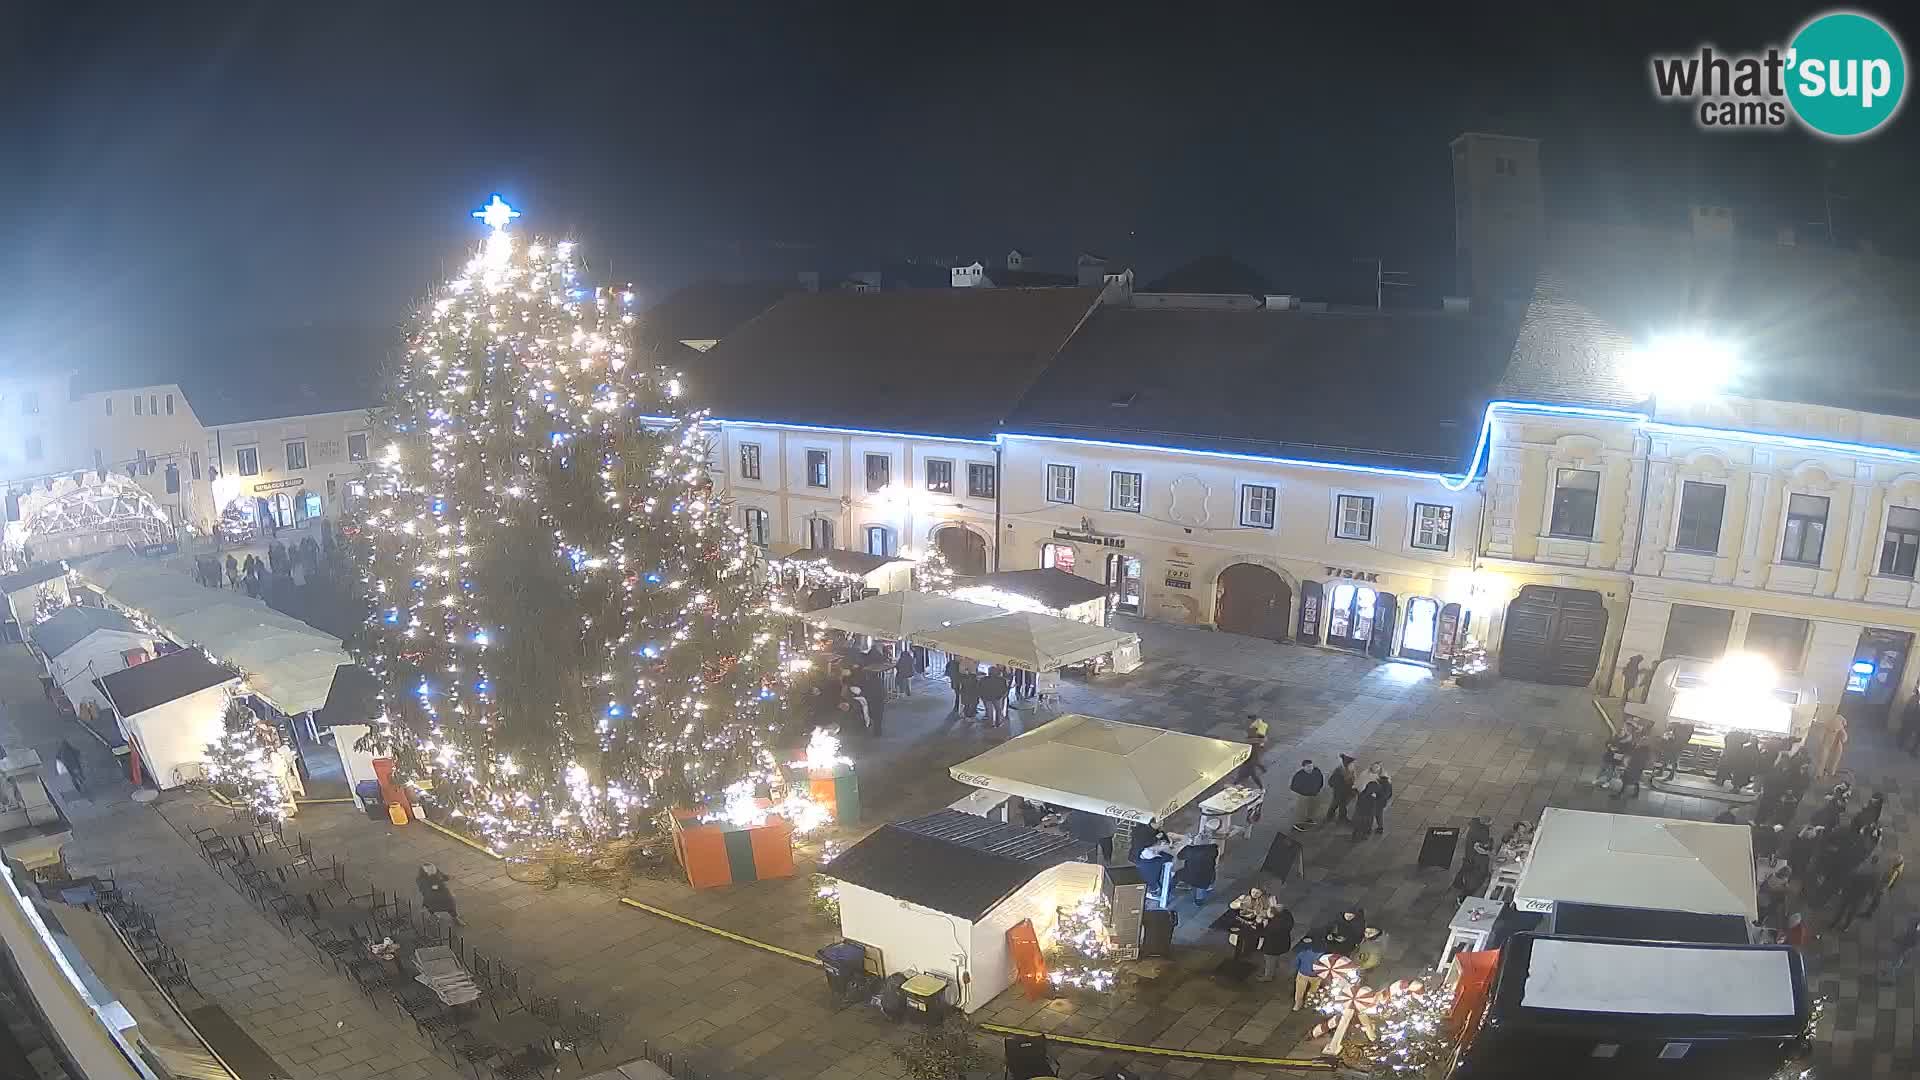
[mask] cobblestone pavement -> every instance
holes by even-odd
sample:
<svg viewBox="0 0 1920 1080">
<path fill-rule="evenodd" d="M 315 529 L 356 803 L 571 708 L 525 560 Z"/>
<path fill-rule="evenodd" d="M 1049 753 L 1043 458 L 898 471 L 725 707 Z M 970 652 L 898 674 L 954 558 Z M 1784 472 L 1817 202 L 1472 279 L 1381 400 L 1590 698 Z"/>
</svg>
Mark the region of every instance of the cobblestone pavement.
<svg viewBox="0 0 1920 1080">
<path fill-rule="evenodd" d="M 1498 829 L 1551 805 L 1709 819 L 1720 805 L 1658 792 L 1616 802 L 1587 784 L 1606 728 L 1584 691 L 1502 681 L 1478 691 L 1436 686 L 1420 667 L 1140 622 L 1148 663 L 1134 673 L 1064 686 L 1068 710 L 1237 738 L 1250 711 L 1270 720 L 1269 787 L 1278 797 L 1301 755 L 1328 763 L 1341 751 L 1385 763 L 1397 787 L 1386 835 L 1357 842 L 1325 831 L 1305 835 L 1306 872 L 1278 890 L 1304 926 L 1357 902 L 1390 934 L 1383 979 L 1417 974 L 1434 961 L 1453 907 L 1450 872 L 1414 868 L 1424 826 L 1490 816 Z M 905 1071 L 892 1053 L 902 1034 L 863 1009 L 831 1010 L 817 970 L 619 905 L 611 894 L 570 884 L 549 890 L 512 881 L 501 864 L 426 828 L 375 823 L 345 806 L 308 806 L 295 824 L 321 851 L 345 854 L 358 891 L 364 877 L 405 895 L 418 862 L 434 861 L 453 875 L 469 942 L 532 974 L 534 989 L 610 1012 L 623 1024 L 607 1061 L 635 1057 L 641 1039 L 684 1053 L 704 1074 L 750 1078 L 898 1076 Z M 1184 899 L 1174 957 L 1136 964 L 1119 991 L 1097 1002 L 1032 1002 L 1009 992 L 975 1018 L 1094 1038 L 1251 1056 L 1311 1055 L 1306 1019 L 1287 1012 L 1283 992 L 1265 984 L 1227 985 L 1211 976 L 1226 944 L 1208 925 L 1231 896 L 1262 879 L 1255 868 L 1273 833 L 1291 819 L 1279 800 L 1254 836 L 1229 847 L 1214 902 L 1200 912 Z M 352 1027 L 391 1022 L 346 1014 L 358 1005 L 350 986 L 297 951 L 199 863 L 179 837 L 206 809 L 192 798 L 162 798 L 157 812 L 125 803 L 123 790 L 76 809 L 76 857 L 136 853 L 141 872 L 115 867 L 158 900 L 170 888 L 186 925 L 208 905 L 281 968 L 271 978 L 282 1012 L 257 1037 L 277 1054 L 282 1023 L 297 1034 L 304 995 Z M 1816 1058 L 1824 1077 L 1911 1075 L 1914 978 L 1880 988 L 1871 975 L 1879 950 L 1914 904 L 1909 892 L 1845 935 L 1823 934 L 1807 955 L 1816 989 L 1834 999 Z M 947 719 L 948 696 L 936 691 L 890 708 L 885 738 L 855 741 L 868 826 L 933 809 L 965 793 L 945 768 L 1005 736 Z M 796 879 L 697 892 L 670 882 L 635 882 L 629 896 L 807 954 L 834 936 L 808 909 L 805 873 Z M 1886 850 L 1900 851 L 1916 807 L 1920 762 L 1889 751 L 1884 731 L 1858 732 L 1848 757 L 1861 787 L 1888 791 Z M 1217 1080 L 1259 1074 L 1231 1064 L 1123 1056 L 1062 1047 L 1062 1076 L 1094 1076 L 1121 1063 L 1150 1073 Z M 372 1077 L 365 1062 L 322 1058 L 290 1063 L 292 1079 Z M 207 987 L 241 1017 L 247 988 Z M 0 697 L 14 710 L 22 683 L 0 668 Z M 37 736 L 46 754 L 59 739 L 55 726 Z M 380 1040 L 383 1048 L 418 1041 L 403 1032 Z M 432 1068 L 423 1051 L 399 1065 Z"/>
</svg>

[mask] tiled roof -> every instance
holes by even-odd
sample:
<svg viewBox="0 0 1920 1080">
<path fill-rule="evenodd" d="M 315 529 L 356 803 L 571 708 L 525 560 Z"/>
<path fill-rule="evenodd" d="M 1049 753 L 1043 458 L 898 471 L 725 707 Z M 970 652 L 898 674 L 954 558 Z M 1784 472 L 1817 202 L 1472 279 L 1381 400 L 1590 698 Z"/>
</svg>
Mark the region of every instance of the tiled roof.
<svg viewBox="0 0 1920 1080">
<path fill-rule="evenodd" d="M 938 289 L 863 294 L 834 292 L 791 296 L 735 330 L 688 370 L 694 396 L 717 417 L 970 438 L 991 438 L 1010 403 L 1066 341 L 1098 297 L 1095 289 Z"/>
<path fill-rule="evenodd" d="M 1312 461 L 1463 472 L 1475 447 L 1486 403 L 1513 350 L 1513 322 L 1470 315 L 1423 313 L 1180 310 L 1101 307 L 1009 415 L 1006 428 L 1012 432 L 1285 457 Z"/>
</svg>

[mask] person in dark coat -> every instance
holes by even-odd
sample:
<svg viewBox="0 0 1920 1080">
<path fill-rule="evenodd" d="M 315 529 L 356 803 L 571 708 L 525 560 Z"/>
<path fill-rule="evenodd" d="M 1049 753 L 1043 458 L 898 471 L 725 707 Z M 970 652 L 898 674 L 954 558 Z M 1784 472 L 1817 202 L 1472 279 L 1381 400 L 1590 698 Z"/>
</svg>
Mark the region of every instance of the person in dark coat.
<svg viewBox="0 0 1920 1080">
<path fill-rule="evenodd" d="M 1343 911 L 1321 935 L 1327 951 L 1349 956 L 1365 938 L 1366 922 L 1364 909 L 1357 907 Z"/>
<path fill-rule="evenodd" d="M 1914 693 L 1902 711 L 1897 741 L 1899 746 L 1904 749 L 1912 756 L 1920 757 L 1920 687 L 1916 687 Z"/>
<path fill-rule="evenodd" d="M 240 575 L 239 564 L 232 554 L 228 554 L 225 559 L 225 574 L 229 588 L 238 589 Z"/>
<path fill-rule="evenodd" d="M 1850 822 L 1850 827 L 1854 832 L 1864 834 L 1868 828 L 1879 823 L 1884 808 L 1885 798 L 1884 793 L 1874 792 L 1868 803 L 1855 813 Z"/>
<path fill-rule="evenodd" d="M 1840 885 L 1836 899 L 1832 928 L 1837 931 L 1843 931 L 1850 927 L 1851 923 L 1863 904 L 1874 894 L 1881 879 L 1881 871 L 1878 864 L 1878 855 L 1869 857 L 1849 872 Z"/>
<path fill-rule="evenodd" d="M 1193 842 L 1181 849 L 1178 855 L 1180 864 L 1175 876 L 1175 883 L 1190 886 L 1195 905 L 1205 905 L 1216 884 L 1219 849 L 1218 843 L 1204 842 Z"/>
<path fill-rule="evenodd" d="M 55 754 L 55 759 L 63 767 L 74 787 L 75 793 L 84 793 L 85 789 L 83 764 L 78 750 L 68 741 L 63 738 Z"/>
<path fill-rule="evenodd" d="M 912 680 L 916 672 L 914 653 L 902 643 L 898 650 L 894 665 L 895 685 L 902 697 L 912 697 Z"/>
<path fill-rule="evenodd" d="M 1268 982 L 1273 981 L 1281 967 L 1281 960 L 1294 952 L 1293 932 L 1295 927 L 1294 915 L 1275 897 L 1269 897 L 1269 912 L 1259 945 L 1262 956 L 1262 969 L 1259 981 Z"/>
<path fill-rule="evenodd" d="M 448 887 L 449 877 L 432 863 L 422 863 L 416 881 L 424 910 L 431 913 L 448 915 L 456 925 L 461 925 L 454 900 Z"/>
<path fill-rule="evenodd" d="M 1355 783 L 1356 778 L 1355 759 L 1348 754 L 1339 754 L 1340 765 L 1327 776 L 1331 799 L 1329 820 L 1345 823 L 1350 821 L 1348 806 L 1357 793 Z"/>
<path fill-rule="evenodd" d="M 1325 786 L 1325 776 L 1311 759 L 1304 759 L 1290 782 L 1290 790 L 1296 795 L 1294 830 L 1303 832 L 1314 828 L 1317 824 L 1319 799 Z"/>
<path fill-rule="evenodd" d="M 1694 729 L 1692 724 L 1681 722 L 1675 722 L 1669 724 L 1660 737 L 1659 752 L 1659 759 L 1664 771 L 1664 779 L 1673 779 L 1677 774 L 1677 769 L 1680 758 L 1691 741 Z"/>
<path fill-rule="evenodd" d="M 1648 766 L 1652 759 L 1652 750 L 1644 738 L 1636 738 L 1627 750 L 1625 762 L 1621 775 L 1621 786 L 1619 792 L 1615 793 L 1614 798 L 1622 798 L 1627 796 L 1629 786 L 1633 797 L 1637 797 L 1641 792 L 1642 779 Z"/>
</svg>

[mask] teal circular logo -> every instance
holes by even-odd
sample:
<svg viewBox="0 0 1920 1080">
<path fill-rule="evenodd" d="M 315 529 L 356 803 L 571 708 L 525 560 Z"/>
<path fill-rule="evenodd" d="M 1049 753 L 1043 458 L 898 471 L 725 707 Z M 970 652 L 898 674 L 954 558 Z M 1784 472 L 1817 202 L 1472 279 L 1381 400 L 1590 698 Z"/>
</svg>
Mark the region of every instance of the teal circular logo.
<svg viewBox="0 0 1920 1080">
<path fill-rule="evenodd" d="M 1905 60 L 1900 43 L 1886 27 L 1872 17 L 1852 12 L 1835 12 L 1816 17 L 1801 28 L 1790 44 L 1787 97 L 1798 118 L 1813 131 L 1830 137 L 1849 138 L 1869 134 L 1891 119 L 1900 108 L 1905 88 Z"/>
</svg>

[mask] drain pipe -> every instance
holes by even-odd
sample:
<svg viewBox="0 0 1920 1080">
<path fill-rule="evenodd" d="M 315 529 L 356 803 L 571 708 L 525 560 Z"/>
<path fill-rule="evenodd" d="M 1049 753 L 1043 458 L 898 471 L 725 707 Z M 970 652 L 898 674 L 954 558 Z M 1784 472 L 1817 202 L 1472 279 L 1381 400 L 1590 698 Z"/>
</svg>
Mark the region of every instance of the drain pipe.
<svg viewBox="0 0 1920 1080">
<path fill-rule="evenodd" d="M 1003 454 L 1005 448 L 1000 441 L 996 440 L 994 448 L 995 456 L 995 493 L 994 530 L 992 550 L 992 569 L 996 574 L 1001 568 L 1002 496 L 1004 486 Z"/>
</svg>

